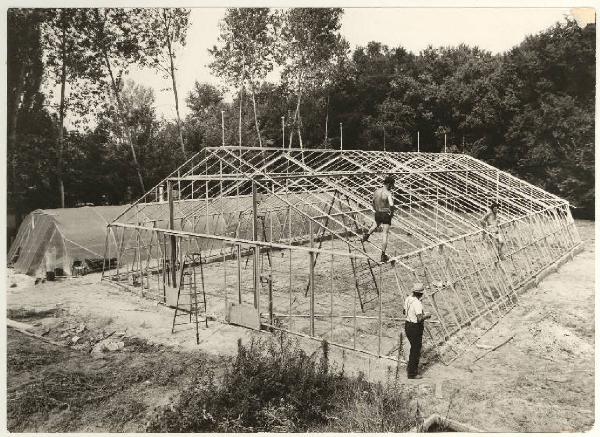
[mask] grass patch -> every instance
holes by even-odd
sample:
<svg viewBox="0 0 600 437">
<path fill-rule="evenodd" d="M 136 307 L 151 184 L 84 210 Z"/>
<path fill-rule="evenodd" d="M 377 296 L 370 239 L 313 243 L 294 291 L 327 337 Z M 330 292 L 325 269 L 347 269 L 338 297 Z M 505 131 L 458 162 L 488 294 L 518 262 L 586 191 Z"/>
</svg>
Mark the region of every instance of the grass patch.
<svg viewBox="0 0 600 437">
<path fill-rule="evenodd" d="M 8 354 L 7 409 L 8 429 L 12 432 L 35 431 L 50 431 L 73 432 L 95 424 L 103 429 L 120 432 L 131 420 L 141 431 L 145 422 L 146 412 L 154 406 L 143 394 L 152 389 L 161 392 L 176 387 L 191 379 L 193 375 L 205 373 L 205 368 L 211 360 L 199 354 L 182 353 L 147 345 L 141 340 L 132 341 L 135 347 L 133 352 L 120 351 L 105 355 L 104 359 L 98 360 L 83 352 L 48 344 L 9 329 Z M 149 352 L 137 352 L 144 349 Z"/>
<path fill-rule="evenodd" d="M 183 390 L 178 400 L 172 404 L 158 409 L 145 430 L 153 432 L 287 432 L 328 431 L 399 432 L 407 430 L 416 423 L 410 410 L 410 396 L 394 384 L 370 384 L 362 378 L 346 378 L 343 369 L 338 370 L 329 365 L 327 342 L 323 342 L 320 354 L 307 355 L 295 342 L 281 334 L 277 339 L 253 339 L 247 347 L 239 343 L 237 356 L 218 382 L 213 374 L 201 375 L 188 387 Z"/>
<path fill-rule="evenodd" d="M 9 330 L 9 334 L 7 361 L 7 370 L 9 374 L 14 374 L 22 372 L 35 370 L 41 367 L 64 361 L 68 359 L 71 352 L 67 349 L 56 347 L 48 347 L 40 349 L 38 345 L 40 342 L 34 340 L 22 334 L 15 333 L 16 338 L 11 334 L 15 331 Z"/>
</svg>

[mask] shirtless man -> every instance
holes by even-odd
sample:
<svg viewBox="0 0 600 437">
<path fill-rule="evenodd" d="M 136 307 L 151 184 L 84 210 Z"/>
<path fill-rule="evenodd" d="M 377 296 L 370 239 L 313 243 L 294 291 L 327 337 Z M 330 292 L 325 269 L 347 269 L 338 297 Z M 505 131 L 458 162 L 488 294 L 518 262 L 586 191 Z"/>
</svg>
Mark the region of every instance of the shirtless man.
<svg viewBox="0 0 600 437">
<path fill-rule="evenodd" d="M 488 231 L 491 238 L 493 242 L 497 247 L 498 253 L 500 260 L 504 260 L 503 250 L 504 240 L 500 231 L 498 224 L 498 218 L 497 216 L 499 205 L 497 202 L 492 202 L 488 210 L 481 220 L 481 223 L 484 229 Z"/>
<path fill-rule="evenodd" d="M 384 179 L 383 184 L 384 186 L 377 189 L 374 194 L 373 201 L 373 205 L 375 212 L 375 223 L 363 236 L 362 242 L 367 242 L 371 234 L 381 225 L 383 229 L 383 240 L 381 258 L 381 262 L 386 262 L 390 259 L 385 252 L 387 247 L 389 231 L 394 211 L 393 198 L 391 191 L 393 189 L 395 181 L 393 176 L 389 175 Z"/>
</svg>

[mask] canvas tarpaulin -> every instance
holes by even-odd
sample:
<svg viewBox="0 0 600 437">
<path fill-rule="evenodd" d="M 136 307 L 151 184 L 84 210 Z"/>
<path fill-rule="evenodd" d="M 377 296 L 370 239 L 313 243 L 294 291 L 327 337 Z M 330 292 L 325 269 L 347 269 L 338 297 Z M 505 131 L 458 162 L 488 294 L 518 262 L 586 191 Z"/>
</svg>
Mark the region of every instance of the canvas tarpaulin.
<svg viewBox="0 0 600 437">
<path fill-rule="evenodd" d="M 112 253 L 116 253 L 116 242 L 110 239 L 106 240 L 106 226 L 126 208 L 127 204 L 120 206 L 101 206 L 44 210 L 36 210 L 29 214 L 23 221 L 8 254 L 8 259 L 14 268 L 16 272 L 34 275 L 61 267 L 66 274 L 72 274 L 73 263 L 77 261 L 83 262 L 87 259 L 94 260 L 99 260 L 103 259 L 106 243 L 110 246 Z"/>
</svg>

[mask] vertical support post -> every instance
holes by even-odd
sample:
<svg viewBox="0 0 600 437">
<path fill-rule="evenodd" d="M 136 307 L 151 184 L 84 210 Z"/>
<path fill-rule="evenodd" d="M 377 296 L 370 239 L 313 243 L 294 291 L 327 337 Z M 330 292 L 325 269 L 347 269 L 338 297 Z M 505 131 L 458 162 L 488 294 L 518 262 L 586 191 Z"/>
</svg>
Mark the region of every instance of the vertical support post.
<svg viewBox="0 0 600 437">
<path fill-rule="evenodd" d="M 269 299 L 269 303 L 268 307 L 269 311 L 269 323 L 272 328 L 273 324 L 273 289 L 272 276 L 273 275 L 269 274 L 268 279 L 268 290 L 269 296 L 268 294 Z"/>
<path fill-rule="evenodd" d="M 256 307 L 259 323 L 259 330 L 261 322 L 260 304 L 260 273 L 258 268 L 259 264 L 259 246 L 255 244 L 254 249 L 254 291 L 255 289 L 254 299 L 255 309 Z"/>
<path fill-rule="evenodd" d="M 313 251 L 309 251 L 309 260 L 310 290 L 310 336 L 313 337 L 315 336 L 315 328 L 314 313 L 315 305 L 314 307 L 315 302 L 314 277 L 314 257 L 315 255 Z"/>
<path fill-rule="evenodd" d="M 177 196 L 178 200 L 181 200 L 181 177 L 180 170 L 178 170 L 177 175 Z"/>
<path fill-rule="evenodd" d="M 206 208 L 205 215 L 205 232 L 206 234 L 210 234 L 209 221 L 209 196 L 208 179 L 205 184 L 205 210 Z"/>
<path fill-rule="evenodd" d="M 500 172 L 498 169 L 496 172 L 496 201 L 500 200 L 499 199 L 499 186 Z"/>
<path fill-rule="evenodd" d="M 417 152 L 420 152 L 420 131 L 418 131 L 417 140 Z"/>
<path fill-rule="evenodd" d="M 254 248 L 254 267 L 253 271 L 254 279 L 254 304 L 259 312 L 258 303 L 259 299 L 258 297 L 260 286 L 259 258 L 259 246 L 255 245 Z M 253 227 L 253 241 L 258 241 L 258 208 L 257 189 L 255 180 L 253 178 L 252 183 L 252 201 Z"/>
<path fill-rule="evenodd" d="M 445 132 L 444 137 L 444 153 L 447 153 L 447 135 Z"/>
<path fill-rule="evenodd" d="M 292 296 L 292 286 L 293 282 L 292 275 L 292 251 L 290 248 L 289 253 L 289 285 L 288 289 L 289 305 L 288 329 L 289 330 L 291 331 L 293 326 L 292 307 L 293 303 Z"/>
<path fill-rule="evenodd" d="M 283 116 L 281 117 L 282 127 L 282 148 L 285 148 L 285 116 Z"/>
<path fill-rule="evenodd" d="M 137 267 L 139 274 L 140 281 L 141 291 L 142 296 L 144 296 L 144 282 L 142 269 L 141 254 L 141 241 L 140 230 L 138 229 L 136 230 L 137 262 Z"/>
<path fill-rule="evenodd" d="M 236 246 L 237 250 L 237 265 L 238 287 L 238 303 L 241 304 L 242 302 L 242 281 L 241 260 L 241 247 L 238 243 Z"/>
<path fill-rule="evenodd" d="M 167 275 L 166 270 L 167 266 L 166 255 L 167 257 L 166 250 L 166 236 L 163 232 L 162 237 L 163 246 L 162 257 L 162 278 L 163 298 L 163 302 L 166 302 L 166 289 Z"/>
<path fill-rule="evenodd" d="M 359 292 L 358 287 L 354 290 L 353 307 L 353 348 L 356 349 L 357 324 L 356 310 L 357 310 L 356 304 L 357 302 L 357 297 Z"/>
<path fill-rule="evenodd" d="M 378 357 L 381 357 L 381 348 L 382 332 L 383 328 L 382 323 L 382 297 L 383 287 L 382 266 L 380 263 L 379 268 L 379 281 L 380 289 L 378 295 L 378 346 L 377 351 Z"/>
<path fill-rule="evenodd" d="M 103 264 L 101 280 L 103 279 L 105 274 L 106 264 L 108 261 L 109 267 L 110 270 L 110 252 L 108 242 L 109 237 L 109 233 L 112 232 L 112 231 L 109 224 L 106 229 L 107 229 L 105 241 L 104 259 Z"/>
<path fill-rule="evenodd" d="M 334 280 L 334 257 L 332 253 L 331 257 L 330 270 L 330 341 L 334 343 L 333 324 L 333 308 L 334 300 L 333 296 Z M 334 239 L 331 237 L 331 250 L 333 251 L 334 246 L 333 243 Z"/>
<path fill-rule="evenodd" d="M 124 249 L 123 247 L 125 235 L 125 228 L 120 228 L 122 232 L 121 233 L 121 237 L 119 245 L 117 248 L 117 258 L 116 275 L 118 281 L 120 279 L 119 272 L 119 268 L 121 265 L 121 257 Z"/>
<path fill-rule="evenodd" d="M 438 234 L 438 221 L 439 201 L 439 188 L 440 187 L 436 186 L 436 194 L 435 213 L 435 227 L 436 237 Z"/>
<path fill-rule="evenodd" d="M 343 125 L 344 124 L 340 123 L 340 150 L 343 150 Z"/>
<path fill-rule="evenodd" d="M 171 255 L 170 253 L 171 269 L 171 273 L 172 287 L 177 287 L 176 270 L 176 259 L 177 255 L 176 244 L 176 239 L 175 235 L 171 235 L 170 237 Z M 167 190 L 169 210 L 169 229 L 172 230 L 174 229 L 174 210 L 173 189 L 173 185 L 172 180 L 169 179 L 167 182 Z"/>
<path fill-rule="evenodd" d="M 223 251 L 223 258 L 222 263 L 223 267 L 224 279 L 224 297 L 225 311 L 227 311 L 229 305 L 228 304 L 228 294 L 227 277 L 227 273 L 226 258 L 225 251 Z"/>
<path fill-rule="evenodd" d="M 386 139 L 385 126 L 383 126 L 383 150 L 385 153 L 386 149 Z"/>
</svg>

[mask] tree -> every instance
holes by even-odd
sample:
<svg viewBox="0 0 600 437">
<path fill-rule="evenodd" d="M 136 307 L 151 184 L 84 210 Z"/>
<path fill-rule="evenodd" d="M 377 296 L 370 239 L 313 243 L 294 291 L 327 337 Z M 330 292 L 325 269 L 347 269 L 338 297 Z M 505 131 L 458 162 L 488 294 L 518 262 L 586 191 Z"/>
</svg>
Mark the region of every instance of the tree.
<svg viewBox="0 0 600 437">
<path fill-rule="evenodd" d="M 127 74 L 127 69 L 130 64 L 135 63 L 142 66 L 150 64 L 155 45 L 150 39 L 153 35 L 148 29 L 149 24 L 148 11 L 138 8 L 126 9 L 104 8 L 91 10 L 91 14 L 86 15 L 86 28 L 90 30 L 82 43 L 91 54 L 99 58 L 103 65 L 103 76 L 109 79 L 109 85 L 116 103 L 116 109 L 123 126 L 123 139 L 129 145 L 134 165 L 142 193 L 146 192 L 140 166 L 129 128 L 127 126 L 123 105 L 120 93 L 123 75 Z"/>
<path fill-rule="evenodd" d="M 8 82 L 7 93 L 7 119 L 8 149 L 13 151 L 16 146 L 17 124 L 19 112 L 24 108 L 30 107 L 34 97 L 39 91 L 42 80 L 43 71 L 41 37 L 41 25 L 46 16 L 41 10 L 12 8 L 8 10 L 7 27 L 7 78 Z"/>
<path fill-rule="evenodd" d="M 201 113 L 206 112 L 223 101 L 223 96 L 221 91 L 213 85 L 205 83 L 200 83 L 195 81 L 194 87 L 186 99 L 186 103 L 189 109 L 194 113 Z"/>
<path fill-rule="evenodd" d="M 44 97 L 40 90 L 43 79 L 43 57 L 41 37 L 41 26 L 46 17 L 44 11 L 37 9 L 18 9 L 14 8 L 7 11 L 7 190 L 7 206 L 10 213 L 14 213 L 17 221 L 26 213 L 35 208 L 52 206 L 50 188 L 53 175 L 53 163 L 51 156 L 55 146 L 55 133 L 51 117 L 46 109 Z"/>
<path fill-rule="evenodd" d="M 153 34 L 148 36 L 148 40 L 154 43 L 154 53 L 151 61 L 152 65 L 171 79 L 176 111 L 176 123 L 179 142 L 183 153 L 185 157 L 185 147 L 182 130 L 182 123 L 179 108 L 179 103 L 176 79 L 176 69 L 175 65 L 176 51 L 177 46 L 185 47 L 190 10 L 182 8 L 161 8 L 150 10 L 150 16 L 152 23 L 148 28 Z"/>
<path fill-rule="evenodd" d="M 93 94 L 98 92 L 96 88 L 84 85 L 81 88 L 82 79 L 93 81 L 97 80 L 100 67 L 98 59 L 86 55 L 84 47 L 81 43 L 85 30 L 82 19 L 82 15 L 90 12 L 86 10 L 64 8 L 47 10 L 48 18 L 45 22 L 43 27 L 46 74 L 56 83 L 60 86 L 60 98 L 58 108 L 58 130 L 57 175 L 61 208 L 65 208 L 64 167 L 64 139 L 65 131 L 64 122 L 69 109 L 77 111 L 80 115 L 84 112 L 88 112 L 90 107 L 90 98 Z M 70 85 L 72 101 L 70 103 L 66 88 L 67 84 Z M 86 105 L 76 105 L 77 101 L 86 100 Z"/>
<path fill-rule="evenodd" d="M 242 117 L 242 108 L 243 94 L 245 87 L 250 87 L 256 132 L 260 147 L 262 142 L 258 119 L 255 90 L 269 72 L 273 70 L 274 63 L 278 57 L 277 35 L 278 23 L 278 15 L 265 8 L 229 8 L 220 24 L 220 47 L 213 46 L 209 51 L 215 60 L 209 65 L 212 71 L 232 86 L 240 89 L 239 142 L 241 147 Z"/>
<path fill-rule="evenodd" d="M 564 197 L 583 210 L 586 215 L 594 216 L 594 148 L 595 26 L 580 28 L 574 20 L 567 20 L 535 35 L 531 36 L 505 55 L 503 62 L 503 85 L 508 89 L 503 104 L 511 111 L 505 127 L 504 146 L 498 149 L 496 158 L 499 165 L 511 168 L 524 178 Z"/>
<path fill-rule="evenodd" d="M 300 146 L 303 147 L 301 130 L 302 122 L 300 114 L 300 107 L 303 94 L 308 89 L 317 85 L 322 86 L 330 81 L 335 66 L 346 54 L 348 44 L 338 33 L 341 26 L 340 20 L 343 10 L 338 8 L 291 8 L 284 14 L 282 35 L 284 43 L 284 52 L 286 56 L 282 77 L 287 86 L 296 93 L 297 99 L 293 120 L 298 135 Z M 292 144 L 293 129 L 290 133 L 289 148 Z"/>
</svg>

